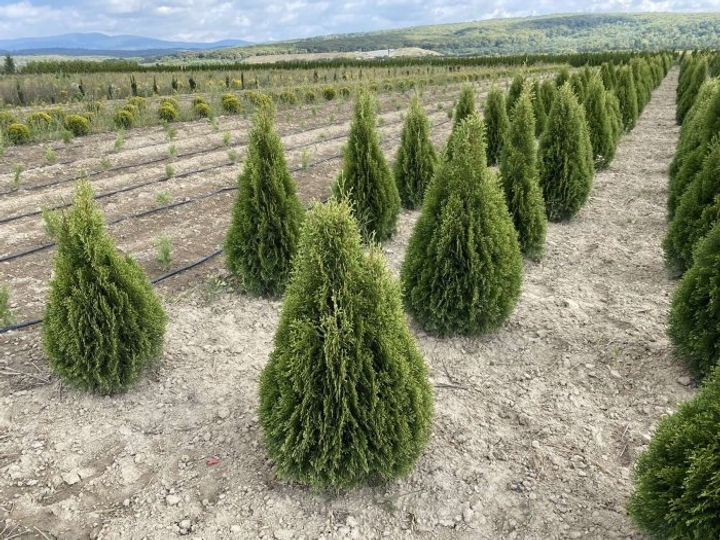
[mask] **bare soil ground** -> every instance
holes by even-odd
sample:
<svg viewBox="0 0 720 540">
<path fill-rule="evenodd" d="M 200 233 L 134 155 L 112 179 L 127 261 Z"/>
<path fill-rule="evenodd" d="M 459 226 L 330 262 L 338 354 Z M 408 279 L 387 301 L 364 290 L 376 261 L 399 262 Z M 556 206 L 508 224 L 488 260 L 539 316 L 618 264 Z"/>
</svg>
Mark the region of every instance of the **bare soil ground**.
<svg viewBox="0 0 720 540">
<path fill-rule="evenodd" d="M 658 88 L 634 131 L 623 138 L 614 164 L 596 176 L 590 202 L 571 223 L 549 226 L 547 253 L 542 263 L 526 263 L 522 297 L 512 318 L 500 331 L 484 338 L 437 339 L 413 328 L 430 367 L 436 398 L 435 434 L 414 472 L 402 481 L 340 494 L 314 493 L 301 486 L 276 481 L 262 446 L 256 418 L 258 376 L 271 350 L 281 303 L 237 294 L 218 262 L 192 274 L 192 285 L 161 287 L 170 317 L 165 355 L 157 367 L 131 393 L 113 397 L 90 396 L 59 384 L 45 368 L 37 329 L 0 335 L 0 538 L 203 539 L 238 538 L 313 539 L 363 538 L 492 539 L 641 538 L 624 515 L 632 463 L 648 441 L 656 421 L 693 393 L 686 372 L 670 355 L 664 325 L 673 283 L 665 275 L 660 244 L 665 228 L 666 174 L 678 133 L 674 120 L 676 70 Z M 402 213 L 397 237 L 384 246 L 390 267 L 397 270 L 418 213 Z M 226 226 L 227 200 L 224 209 L 198 208 L 185 223 L 203 233 Z M 122 226 L 120 245 L 152 256 L 132 240 L 143 231 Z M 11 285 L 21 282 L 24 273 L 17 273 Z M 41 306 L 43 292 L 31 296 Z M 40 287 L 38 279 L 27 290 Z"/>
</svg>

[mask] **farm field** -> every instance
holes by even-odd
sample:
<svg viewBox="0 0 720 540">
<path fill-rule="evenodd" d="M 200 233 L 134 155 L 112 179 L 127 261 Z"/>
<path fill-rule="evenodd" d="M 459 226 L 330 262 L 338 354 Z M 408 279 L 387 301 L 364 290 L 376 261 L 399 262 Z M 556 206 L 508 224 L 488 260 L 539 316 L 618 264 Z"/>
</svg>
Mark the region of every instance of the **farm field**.
<svg viewBox="0 0 720 540">
<path fill-rule="evenodd" d="M 671 358 L 664 328 L 672 283 L 666 276 L 660 244 L 665 225 L 667 170 L 678 134 L 674 116 L 677 69 L 657 89 L 634 130 L 622 138 L 612 166 L 596 175 L 589 203 L 571 223 L 549 225 L 546 256 L 542 263 L 526 263 L 522 297 L 510 321 L 489 337 L 438 339 L 414 329 L 430 370 L 436 403 L 432 440 L 413 473 L 403 480 L 334 497 L 275 480 L 257 426 L 257 379 L 271 349 L 281 303 L 235 294 L 220 258 L 159 285 L 169 316 L 166 354 L 156 369 L 128 394 L 104 399 L 62 387 L 45 367 L 38 328 L 0 335 L 0 517 L 11 532 L 30 538 L 278 538 L 641 538 L 624 515 L 631 465 L 646 444 L 657 419 L 693 393 L 684 368 Z M 87 137 L 57 155 L 62 165 L 43 166 L 43 147 L 9 148 L 1 162 L 6 171 L 22 156 L 27 168 L 22 188 L 74 176 L 80 168 L 95 170 L 104 156 L 115 166 L 163 158 L 153 165 L 107 172 L 91 177 L 99 193 L 160 179 L 171 162 L 177 177 L 99 200 L 109 221 L 154 207 L 159 193 L 169 190 L 171 203 L 233 185 L 240 167 L 229 162 L 221 135 L 230 130 L 237 152 L 251 121 L 236 117 L 221 120 L 216 133 L 206 121 L 182 125 L 172 143 L 161 128 L 129 133 L 124 150 L 112 152 L 114 136 Z M 174 265 L 185 265 L 217 249 L 229 223 L 232 190 L 212 197 L 109 227 L 123 251 L 134 254 L 152 278 L 163 273 L 155 260 L 156 241 L 162 234 L 172 238 Z M 302 148 L 309 149 L 312 163 L 336 156 L 349 125 L 350 105 L 329 104 L 315 117 L 307 108 L 279 117 L 279 127 L 303 202 L 324 196 L 340 165 L 337 159 L 302 168 Z M 19 320 L 41 316 L 52 249 L 0 264 L 1 282 L 9 284 Z M 46 189 L 23 189 L 1 196 L 0 216 L 19 215 L 71 194 L 72 182 Z M 0 224 L 1 256 L 46 242 L 39 215 Z M 424 94 L 436 146 L 443 144 L 451 128 L 446 112 L 455 94 L 443 89 L 443 95 Z M 398 110 L 385 95 L 381 98 L 385 155 L 394 156 L 405 101 Z M 403 212 L 397 236 L 383 246 L 390 266 L 397 270 L 418 212 Z M 10 188 L 11 173 L 0 176 L 0 189 Z M 168 145 L 177 145 L 178 157 L 167 158 Z M 210 149 L 183 159 L 182 153 Z"/>
</svg>

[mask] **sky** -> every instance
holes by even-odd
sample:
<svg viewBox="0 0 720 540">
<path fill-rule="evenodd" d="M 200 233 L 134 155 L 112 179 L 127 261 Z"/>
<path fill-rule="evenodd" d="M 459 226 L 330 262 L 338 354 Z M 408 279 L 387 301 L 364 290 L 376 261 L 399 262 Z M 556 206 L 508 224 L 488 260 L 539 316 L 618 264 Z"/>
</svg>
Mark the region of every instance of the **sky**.
<svg viewBox="0 0 720 540">
<path fill-rule="evenodd" d="M 76 0 L 58 1 L 36 0 L 0 0 L 0 39 L 46 36 L 75 32 L 102 32 L 110 34 L 130 34 L 169 40 L 209 42 L 224 39 L 242 39 L 254 42 L 264 42 L 350 32 L 359 32 L 413 26 L 555 13 L 644 12 L 683 12 L 720 11 L 720 0 L 530 0 L 213 0 Z"/>
</svg>

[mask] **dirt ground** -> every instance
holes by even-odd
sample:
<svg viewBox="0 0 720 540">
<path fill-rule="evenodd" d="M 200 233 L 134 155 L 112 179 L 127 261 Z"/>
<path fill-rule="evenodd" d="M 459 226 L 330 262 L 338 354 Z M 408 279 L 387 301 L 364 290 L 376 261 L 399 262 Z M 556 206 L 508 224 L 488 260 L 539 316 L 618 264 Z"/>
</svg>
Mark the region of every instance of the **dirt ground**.
<svg viewBox="0 0 720 540">
<path fill-rule="evenodd" d="M 339 494 L 314 493 L 302 486 L 276 481 L 263 449 L 256 416 L 258 376 L 270 353 L 281 303 L 236 294 L 219 268 L 194 277 L 199 284 L 183 291 L 164 291 L 169 317 L 166 352 L 159 366 L 128 394 L 114 397 L 91 396 L 62 386 L 44 368 L 37 329 L 0 336 L 0 538 L 198 539 L 261 538 L 282 540 L 358 538 L 496 539 L 641 538 L 624 515 L 632 463 L 648 441 L 657 420 L 693 393 L 687 373 L 670 355 L 664 329 L 672 284 L 664 272 L 660 243 L 665 227 L 666 174 L 678 133 L 674 120 L 676 70 L 658 88 L 634 131 L 622 138 L 614 164 L 596 176 L 590 202 L 571 223 L 549 226 L 546 257 L 540 264 L 526 263 L 522 297 L 512 318 L 497 332 L 484 338 L 437 339 L 413 328 L 430 369 L 436 400 L 435 434 L 411 476 L 392 484 Z M 403 212 L 397 236 L 384 246 L 390 267 L 397 270 L 418 213 Z"/>
</svg>

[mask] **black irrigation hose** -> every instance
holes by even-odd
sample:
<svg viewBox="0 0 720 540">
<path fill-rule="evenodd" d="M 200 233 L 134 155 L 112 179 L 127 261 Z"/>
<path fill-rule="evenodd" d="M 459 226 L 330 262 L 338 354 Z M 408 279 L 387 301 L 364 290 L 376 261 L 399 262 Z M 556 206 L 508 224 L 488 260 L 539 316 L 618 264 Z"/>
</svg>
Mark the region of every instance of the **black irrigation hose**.
<svg viewBox="0 0 720 540">
<path fill-rule="evenodd" d="M 23 329 L 29 327 L 42 323 L 42 319 L 32 319 L 15 324 L 3 327 L 0 327 L 0 334 L 15 330 Z"/>
<path fill-rule="evenodd" d="M 139 218 L 159 212 L 182 206 L 218 195 L 222 193 L 235 190 L 237 186 L 226 186 L 205 194 L 185 200 L 123 216 L 107 222 L 107 225 L 112 225 L 132 219 Z M 56 242 L 50 242 L 24 251 L 15 253 L 0 257 L 0 263 L 7 262 L 33 254 L 53 247 Z M 299 166 L 288 171 L 294 173 L 326 163 L 342 157 L 341 152 L 314 162 L 310 164 L 305 168 Z M 222 165 L 220 166 L 214 166 L 174 176 L 177 178 L 211 170 L 226 166 Z M 436 127 L 444 125 L 450 122 L 450 120 L 446 120 L 433 125 L 432 127 Z M 62 208 L 70 205 L 63 205 L 55 208 Z M 116 192 L 112 192 L 102 196 L 108 196 Z M 33 215 L 41 213 L 40 210 Z"/>
</svg>

